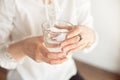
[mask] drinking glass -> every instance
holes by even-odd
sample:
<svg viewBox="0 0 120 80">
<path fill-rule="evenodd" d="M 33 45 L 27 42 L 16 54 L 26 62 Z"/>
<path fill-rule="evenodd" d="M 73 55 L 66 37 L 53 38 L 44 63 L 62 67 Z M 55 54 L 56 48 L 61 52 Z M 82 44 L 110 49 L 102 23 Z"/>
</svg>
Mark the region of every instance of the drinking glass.
<svg viewBox="0 0 120 80">
<path fill-rule="evenodd" d="M 73 25 L 70 23 L 66 21 L 57 21 L 53 22 L 51 21 L 47 21 L 42 24 L 42 28 L 44 40 L 44 44 L 47 49 L 51 52 L 61 52 L 62 51 L 60 46 L 59 46 L 61 42 L 65 40 L 66 38 L 67 33 L 71 31 L 69 30 L 71 30 Z"/>
</svg>

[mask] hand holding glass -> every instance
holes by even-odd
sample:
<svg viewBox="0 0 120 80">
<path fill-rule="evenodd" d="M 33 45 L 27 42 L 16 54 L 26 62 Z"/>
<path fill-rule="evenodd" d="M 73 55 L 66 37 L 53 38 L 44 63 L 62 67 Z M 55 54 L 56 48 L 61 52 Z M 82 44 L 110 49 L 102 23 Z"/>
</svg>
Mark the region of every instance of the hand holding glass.
<svg viewBox="0 0 120 80">
<path fill-rule="evenodd" d="M 68 22 L 63 21 L 59 21 L 51 22 L 53 21 L 48 21 L 44 23 L 43 22 L 42 28 L 44 39 L 45 47 L 51 52 L 61 52 L 62 51 L 60 46 L 59 46 L 61 42 L 65 40 L 66 38 L 67 33 L 71 30 L 72 26 L 72 24 Z"/>
</svg>

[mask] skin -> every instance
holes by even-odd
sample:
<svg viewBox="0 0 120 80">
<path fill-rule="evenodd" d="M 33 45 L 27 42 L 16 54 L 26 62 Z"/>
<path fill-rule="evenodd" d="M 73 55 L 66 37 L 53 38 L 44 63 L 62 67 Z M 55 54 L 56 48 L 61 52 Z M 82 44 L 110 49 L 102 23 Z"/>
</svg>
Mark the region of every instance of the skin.
<svg viewBox="0 0 120 80">
<path fill-rule="evenodd" d="M 91 29 L 87 27 L 83 26 L 78 26 L 80 25 L 73 27 L 67 35 L 66 37 L 68 38 L 62 42 L 61 42 L 59 46 L 62 47 L 62 52 L 50 52 L 45 48 L 44 43 L 43 36 L 41 36 L 29 38 L 26 39 L 10 45 L 8 48 L 8 51 L 11 56 L 18 61 L 25 57 L 26 56 L 28 56 L 34 60 L 34 61 L 39 62 L 45 62 L 51 64 L 60 64 L 66 61 L 67 59 L 65 55 L 65 54 L 69 55 L 76 51 L 81 50 L 83 50 L 85 48 L 91 47 L 91 46 L 95 41 L 96 37 L 95 36 L 95 32 Z M 80 40 L 80 36 L 78 35 L 81 35 L 82 40 Z M 57 46 L 58 48 L 58 45 Z"/>
<path fill-rule="evenodd" d="M 82 49 L 87 48 L 91 47 L 91 46 L 95 41 L 96 40 L 95 33 L 92 29 L 88 28 L 89 27 L 81 26 L 78 25 L 76 26 L 71 29 L 70 28 L 66 26 L 67 29 L 71 31 L 67 34 L 66 38 L 67 37 L 64 41 L 59 44 L 61 45 L 53 46 L 54 47 L 62 47 L 62 51 L 60 52 L 50 52 L 45 48 L 44 43 L 43 36 L 34 37 L 30 38 L 28 38 L 19 42 L 12 44 L 8 47 L 8 51 L 12 57 L 18 61 L 25 57 L 26 56 L 28 56 L 34 60 L 34 61 L 39 62 L 45 62 L 51 64 L 60 64 L 66 61 L 68 59 L 65 57 L 68 55 L 69 55 L 78 50 L 84 50 Z M 50 4 L 52 0 L 48 0 L 48 4 Z M 43 0 L 43 3 L 45 3 L 45 0 Z M 80 35 L 82 39 L 80 41 Z M 65 55 L 66 53 L 66 56 Z"/>
</svg>

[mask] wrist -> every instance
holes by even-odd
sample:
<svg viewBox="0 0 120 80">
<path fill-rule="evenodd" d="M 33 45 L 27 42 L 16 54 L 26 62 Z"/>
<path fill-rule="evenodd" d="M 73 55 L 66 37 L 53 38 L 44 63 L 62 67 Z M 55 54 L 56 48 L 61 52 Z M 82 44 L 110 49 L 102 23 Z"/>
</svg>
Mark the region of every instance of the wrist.
<svg viewBox="0 0 120 80">
<path fill-rule="evenodd" d="M 25 58 L 25 55 L 22 51 L 18 44 L 19 43 L 13 43 L 15 44 L 10 44 L 7 49 L 8 52 L 14 59 L 18 61 L 22 59 L 24 56 Z"/>
</svg>

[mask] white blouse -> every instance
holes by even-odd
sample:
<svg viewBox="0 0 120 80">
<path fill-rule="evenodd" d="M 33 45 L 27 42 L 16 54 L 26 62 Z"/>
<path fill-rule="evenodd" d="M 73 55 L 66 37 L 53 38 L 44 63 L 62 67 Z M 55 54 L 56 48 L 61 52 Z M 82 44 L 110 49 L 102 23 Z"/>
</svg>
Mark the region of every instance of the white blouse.
<svg viewBox="0 0 120 80">
<path fill-rule="evenodd" d="M 10 70 L 8 76 L 8 80 L 68 80 L 77 72 L 75 64 L 71 56 L 68 60 L 68 61 L 58 65 L 51 65 L 43 62 L 41 63 L 37 63 L 28 57 L 25 57 L 23 61 L 22 59 L 20 62 L 15 61 L 9 54 L 6 49 L 8 45 L 29 37 L 33 36 L 37 36 L 42 35 L 41 26 L 42 23 L 47 20 L 48 17 L 46 17 L 47 13 L 46 12 L 46 7 L 42 0 L 0 0 L 0 66 L 2 67 Z M 48 5 L 48 13 L 49 19 L 53 19 L 55 18 L 59 20 L 62 20 L 67 21 L 73 24 L 74 25 L 84 25 L 92 28 L 92 18 L 90 10 L 90 1 L 88 0 L 52 0 L 52 3 Z"/>
</svg>

